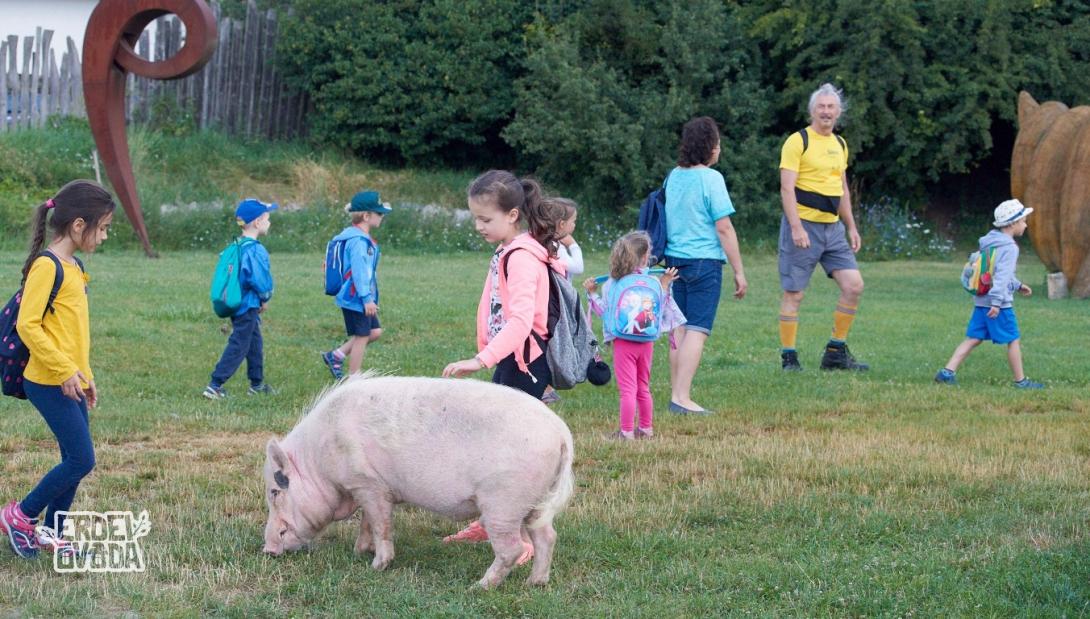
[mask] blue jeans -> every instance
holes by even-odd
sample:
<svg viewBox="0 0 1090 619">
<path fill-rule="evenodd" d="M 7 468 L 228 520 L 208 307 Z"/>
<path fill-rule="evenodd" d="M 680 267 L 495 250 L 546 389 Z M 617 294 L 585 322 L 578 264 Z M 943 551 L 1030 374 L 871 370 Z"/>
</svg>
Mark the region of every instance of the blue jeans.
<svg viewBox="0 0 1090 619">
<path fill-rule="evenodd" d="M 680 258 L 666 255 L 666 266 L 677 268 L 679 278 L 673 282 L 673 297 L 686 320 L 685 329 L 710 334 L 714 323 L 721 294 L 723 262 L 721 260 Z"/>
<path fill-rule="evenodd" d="M 20 507 L 25 515 L 33 518 L 47 508 L 44 524 L 62 531 L 64 521 L 55 522 L 56 512 L 69 510 L 80 482 L 95 467 L 95 454 L 90 432 L 86 398 L 77 402 L 64 395 L 60 386 L 42 385 L 24 379 L 24 388 L 29 400 L 38 410 L 55 436 L 61 453 L 61 462 L 47 473 L 21 503 Z"/>
<path fill-rule="evenodd" d="M 218 388 L 230 379 L 245 359 L 247 365 L 247 375 L 252 386 L 260 385 L 264 381 L 263 372 L 263 343 L 260 327 L 261 318 L 258 309 L 254 308 L 240 315 L 231 318 L 233 328 L 225 349 L 211 376 L 211 386 Z"/>
</svg>

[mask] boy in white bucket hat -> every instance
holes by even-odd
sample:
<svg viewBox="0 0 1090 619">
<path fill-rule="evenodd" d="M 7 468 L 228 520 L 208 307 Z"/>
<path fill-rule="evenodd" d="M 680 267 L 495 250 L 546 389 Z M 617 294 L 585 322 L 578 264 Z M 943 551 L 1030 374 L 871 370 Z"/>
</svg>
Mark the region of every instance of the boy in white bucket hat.
<svg viewBox="0 0 1090 619">
<path fill-rule="evenodd" d="M 975 347 L 987 339 L 996 344 L 1006 344 L 1008 360 L 1013 374 L 1014 386 L 1020 389 L 1042 389 L 1044 384 L 1027 379 L 1023 371 L 1019 330 L 1012 304 L 1014 293 L 1018 292 L 1027 297 L 1032 294 L 1031 288 L 1017 280 L 1015 272 L 1019 251 L 1015 238 L 1023 235 L 1027 227 L 1026 218 L 1034 209 L 1025 207 L 1017 198 L 1002 202 L 994 211 L 993 229 L 978 240 L 981 254 L 991 249 L 994 267 L 991 288 L 984 293 L 974 296 L 974 308 L 966 332 L 966 338 L 956 349 L 945 367 L 936 374 L 935 381 L 942 384 L 957 385 L 955 371 Z"/>
</svg>

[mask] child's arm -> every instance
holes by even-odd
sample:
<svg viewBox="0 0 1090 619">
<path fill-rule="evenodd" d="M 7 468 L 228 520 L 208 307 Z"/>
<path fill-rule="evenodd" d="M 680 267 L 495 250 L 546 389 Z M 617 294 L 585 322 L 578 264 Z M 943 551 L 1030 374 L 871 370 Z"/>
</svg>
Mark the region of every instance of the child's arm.
<svg viewBox="0 0 1090 619">
<path fill-rule="evenodd" d="M 82 374 L 76 362 L 56 347 L 42 327 L 42 323 L 49 297 L 57 274 L 55 266 L 50 259 L 42 258 L 33 263 L 24 285 L 16 328 L 20 337 L 33 356 L 46 367 L 67 378 Z"/>
<path fill-rule="evenodd" d="M 570 243 L 565 245 L 568 255 L 563 261 L 565 264 L 568 276 L 572 277 L 584 273 L 584 262 L 581 247 L 572 239 Z M 571 239 L 570 236 L 565 238 Z"/>
<path fill-rule="evenodd" d="M 583 283 L 583 287 L 587 290 L 588 307 L 595 315 L 602 317 L 605 309 L 603 299 L 597 292 L 598 288 L 598 284 L 595 278 L 587 278 Z"/>
<path fill-rule="evenodd" d="M 549 268 L 527 251 L 513 251 L 506 257 L 507 269 L 507 286 L 508 294 L 503 310 L 506 323 L 487 346 L 477 354 L 477 358 L 487 367 L 493 367 L 501 360 L 520 348 L 531 334 L 536 307 L 536 297 L 537 279 L 542 269 Z"/>
<path fill-rule="evenodd" d="M 240 275 L 240 284 L 244 290 L 249 289 L 254 291 L 263 305 L 267 303 L 271 298 L 274 286 L 271 270 L 269 254 L 265 248 L 259 243 L 250 243 L 249 251 L 243 251 L 242 263 Z"/>
<path fill-rule="evenodd" d="M 352 279 L 357 294 L 364 305 L 375 302 L 371 291 L 374 272 L 376 251 L 370 243 L 362 238 L 349 240 L 348 246 Z"/>
</svg>

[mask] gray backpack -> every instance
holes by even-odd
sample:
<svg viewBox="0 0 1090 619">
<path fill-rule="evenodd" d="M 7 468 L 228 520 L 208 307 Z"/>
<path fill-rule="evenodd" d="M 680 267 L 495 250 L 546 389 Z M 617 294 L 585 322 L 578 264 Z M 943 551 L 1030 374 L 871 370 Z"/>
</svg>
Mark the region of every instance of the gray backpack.
<svg viewBox="0 0 1090 619">
<path fill-rule="evenodd" d="M 587 380 L 587 369 L 597 361 L 598 343 L 593 333 L 589 319 L 581 306 L 580 295 L 566 278 L 547 267 L 550 280 L 547 326 L 549 339 L 543 342 L 535 332 L 531 331 L 531 335 L 545 352 L 552 377 L 552 386 L 556 389 L 569 389 Z M 507 260 L 511 252 L 503 256 L 503 275 L 507 278 Z M 528 357 L 530 341 L 527 337 L 524 354 Z"/>
</svg>

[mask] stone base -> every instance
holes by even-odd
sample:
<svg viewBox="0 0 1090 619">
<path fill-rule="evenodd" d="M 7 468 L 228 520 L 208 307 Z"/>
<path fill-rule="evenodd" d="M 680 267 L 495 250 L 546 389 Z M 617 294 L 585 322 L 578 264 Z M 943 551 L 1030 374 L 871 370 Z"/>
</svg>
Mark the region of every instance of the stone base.
<svg viewBox="0 0 1090 619">
<path fill-rule="evenodd" d="M 1068 287 L 1066 278 L 1062 272 L 1051 273 L 1046 276 L 1047 288 L 1047 298 L 1051 300 L 1068 298 Z"/>
</svg>

